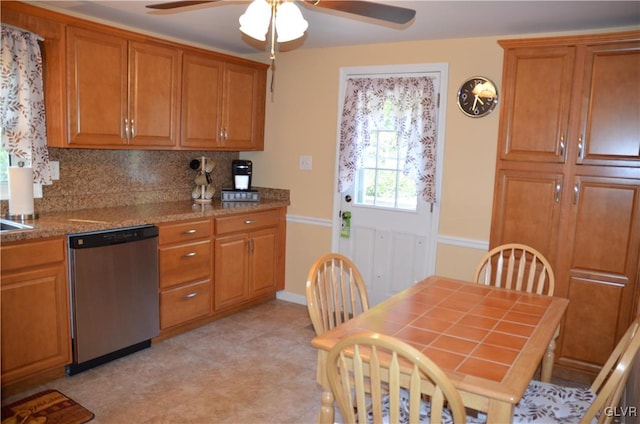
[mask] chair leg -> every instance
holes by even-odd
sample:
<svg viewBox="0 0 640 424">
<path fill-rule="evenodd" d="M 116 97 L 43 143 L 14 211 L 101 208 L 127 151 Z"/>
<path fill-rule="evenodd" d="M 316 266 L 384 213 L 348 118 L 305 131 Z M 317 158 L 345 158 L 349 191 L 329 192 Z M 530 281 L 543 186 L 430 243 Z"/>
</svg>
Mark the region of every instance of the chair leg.
<svg viewBox="0 0 640 424">
<path fill-rule="evenodd" d="M 541 381 L 549 383 L 551 381 L 555 356 L 556 339 L 559 335 L 559 327 L 557 327 L 553 337 L 548 346 L 545 355 L 542 362 L 541 375 Z"/>
</svg>

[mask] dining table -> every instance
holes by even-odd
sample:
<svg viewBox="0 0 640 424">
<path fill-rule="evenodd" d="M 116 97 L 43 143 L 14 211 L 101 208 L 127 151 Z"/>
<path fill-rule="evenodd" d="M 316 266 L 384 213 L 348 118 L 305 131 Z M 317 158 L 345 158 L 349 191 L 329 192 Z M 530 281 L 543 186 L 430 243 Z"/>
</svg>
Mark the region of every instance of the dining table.
<svg viewBox="0 0 640 424">
<path fill-rule="evenodd" d="M 374 332 L 392 336 L 414 346 L 432 360 L 443 370 L 459 392 L 466 407 L 485 414 L 488 423 L 508 423 L 512 421 L 513 411 L 540 366 L 543 381 L 550 379 L 554 358 L 555 340 L 558 336 L 557 329 L 568 305 L 568 299 L 505 289 L 439 276 L 429 276 L 359 315 L 314 338 L 311 345 L 317 349 L 317 380 L 323 389 L 318 422 L 323 423 L 334 423 L 334 398 L 326 376 L 326 355 L 338 341 L 350 335 L 363 332 Z"/>
</svg>

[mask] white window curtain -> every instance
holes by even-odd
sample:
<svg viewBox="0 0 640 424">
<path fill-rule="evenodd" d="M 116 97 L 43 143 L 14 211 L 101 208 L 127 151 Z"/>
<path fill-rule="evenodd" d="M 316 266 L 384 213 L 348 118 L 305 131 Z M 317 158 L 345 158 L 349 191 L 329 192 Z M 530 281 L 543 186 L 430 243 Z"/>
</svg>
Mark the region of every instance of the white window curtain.
<svg viewBox="0 0 640 424">
<path fill-rule="evenodd" d="M 435 187 L 436 165 L 436 102 L 433 77 L 349 78 L 347 84 L 340 129 L 339 190 L 344 193 L 354 182 L 356 173 L 363 163 L 363 151 L 370 145 L 371 132 L 377 129 L 377 124 L 384 121 L 385 107 L 391 107 L 390 113 L 394 129 L 397 132 L 402 149 L 407 151 L 403 174 L 415 180 L 417 184 L 418 197 L 428 203 L 435 203 L 436 199 Z"/>
<path fill-rule="evenodd" d="M 8 26 L 2 25 L 1 36 L 0 126 L 2 130 L 1 142 L 4 149 L 10 154 L 31 164 L 35 183 L 51 184 L 51 179 L 47 147 L 42 65 L 42 57 L 38 41 L 41 37 L 31 32 Z"/>
</svg>

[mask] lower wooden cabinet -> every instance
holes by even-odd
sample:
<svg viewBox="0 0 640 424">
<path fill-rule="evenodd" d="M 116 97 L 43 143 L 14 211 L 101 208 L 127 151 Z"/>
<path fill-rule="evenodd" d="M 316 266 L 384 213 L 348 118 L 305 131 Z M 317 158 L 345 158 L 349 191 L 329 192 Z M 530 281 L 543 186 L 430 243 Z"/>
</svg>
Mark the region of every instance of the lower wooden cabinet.
<svg viewBox="0 0 640 424">
<path fill-rule="evenodd" d="M 212 293 L 211 266 L 212 262 L 211 243 L 211 219 L 205 219 L 179 222 L 159 225 L 159 265 L 160 327 L 161 333 L 166 330 L 210 315 L 212 311 Z"/>
<path fill-rule="evenodd" d="M 69 298 L 67 272 L 66 238 L 58 238 L 24 242 L 6 243 L 0 249 L 2 259 L 0 267 L 1 306 L 2 386 L 4 386 L 54 368 L 63 366 L 71 362 L 71 352 Z"/>
<path fill-rule="evenodd" d="M 215 219 L 214 267 L 215 271 L 214 311 L 218 311 L 234 307 L 242 303 L 276 291 L 278 270 L 278 250 L 282 243 L 279 238 L 280 210 L 275 210 L 219 218 Z"/>
</svg>

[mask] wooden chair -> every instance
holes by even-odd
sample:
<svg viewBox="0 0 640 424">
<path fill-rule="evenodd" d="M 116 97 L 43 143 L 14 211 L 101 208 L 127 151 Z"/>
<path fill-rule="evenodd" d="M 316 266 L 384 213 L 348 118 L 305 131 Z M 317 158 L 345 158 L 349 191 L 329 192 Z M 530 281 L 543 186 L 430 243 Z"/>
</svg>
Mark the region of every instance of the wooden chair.
<svg viewBox="0 0 640 424">
<path fill-rule="evenodd" d="M 319 335 L 369 309 L 369 303 L 365 285 L 361 274 L 354 263 L 345 256 L 335 253 L 331 253 L 319 257 L 312 266 L 307 277 L 306 288 L 306 300 L 309 313 L 315 332 Z"/>
<path fill-rule="evenodd" d="M 594 422 L 603 423 L 611 423 L 616 413 L 620 415 L 621 409 L 617 407 L 634 361 L 640 348 L 640 317 L 634 321 L 616 347 L 589 389 L 563 387 L 548 383 L 532 381 L 514 411 L 514 423 L 545 422 L 579 422 L 583 424 Z M 621 405 L 626 407 L 638 405 Z"/>
<path fill-rule="evenodd" d="M 473 281 L 482 284 L 539 294 L 552 296 L 554 292 L 555 277 L 552 269 L 548 261 L 540 252 L 526 245 L 513 243 L 498 246 L 488 252 L 481 260 L 474 274 Z"/>
<path fill-rule="evenodd" d="M 393 423 L 408 422 L 412 423 L 423 422 L 439 423 L 443 422 L 466 423 L 465 409 L 459 394 L 444 372 L 433 362 L 418 350 L 402 341 L 390 336 L 370 332 L 366 332 L 347 337 L 336 344 L 327 357 L 327 377 L 345 423 L 389 422 Z M 429 402 L 422 401 L 422 392 L 425 388 L 431 393 Z"/>
</svg>

